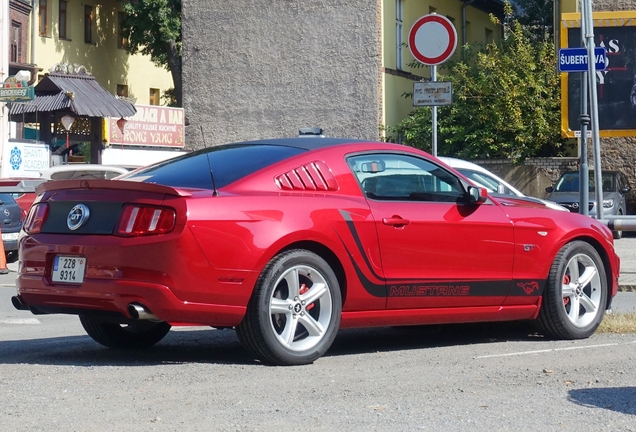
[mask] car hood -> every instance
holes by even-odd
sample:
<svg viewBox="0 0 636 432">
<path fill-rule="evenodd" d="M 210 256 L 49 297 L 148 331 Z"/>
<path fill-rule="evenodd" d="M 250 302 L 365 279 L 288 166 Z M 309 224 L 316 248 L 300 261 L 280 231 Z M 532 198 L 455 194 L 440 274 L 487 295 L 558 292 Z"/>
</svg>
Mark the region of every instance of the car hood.
<svg viewBox="0 0 636 432">
<path fill-rule="evenodd" d="M 561 202 L 578 202 L 580 197 L 578 191 L 576 192 L 553 192 L 548 195 L 547 199 L 558 203 Z M 604 192 L 603 195 L 604 199 L 611 198 L 616 195 L 616 192 Z M 589 200 L 594 201 L 595 196 L 595 192 L 589 192 Z"/>
<path fill-rule="evenodd" d="M 548 201 L 542 200 L 537 198 L 525 196 L 516 196 L 505 194 L 491 194 L 489 195 L 498 202 L 505 207 L 515 206 L 519 207 L 543 209 L 548 208 L 557 210 L 556 208 L 562 206 L 556 206 L 552 203 L 548 204 Z M 567 211 L 567 209 L 563 208 L 563 210 Z M 559 211 L 562 208 L 558 208 Z"/>
</svg>

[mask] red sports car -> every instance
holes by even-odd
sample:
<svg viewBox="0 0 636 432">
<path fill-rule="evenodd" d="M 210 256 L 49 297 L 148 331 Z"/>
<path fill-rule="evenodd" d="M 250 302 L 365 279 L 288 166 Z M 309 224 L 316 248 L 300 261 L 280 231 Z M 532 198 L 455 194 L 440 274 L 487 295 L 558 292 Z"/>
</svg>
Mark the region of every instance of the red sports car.
<svg viewBox="0 0 636 432">
<path fill-rule="evenodd" d="M 20 263 L 14 307 L 38 314 L 60 313 L 77 314 L 88 334 L 98 343 L 115 348 L 147 347 L 159 342 L 174 324 L 235 328 L 243 345 L 258 358 L 273 365 L 310 364 L 328 350 L 339 328 L 518 320 L 535 320 L 540 330 L 550 338 L 588 338 L 598 326 L 618 289 L 619 262 L 610 229 L 588 216 L 552 210 L 542 204 L 510 196 L 490 196 L 431 155 L 403 145 L 346 139 L 297 137 L 236 143 L 204 149 L 142 169 L 117 180 L 69 180 L 43 183 L 20 237 Z"/>
</svg>

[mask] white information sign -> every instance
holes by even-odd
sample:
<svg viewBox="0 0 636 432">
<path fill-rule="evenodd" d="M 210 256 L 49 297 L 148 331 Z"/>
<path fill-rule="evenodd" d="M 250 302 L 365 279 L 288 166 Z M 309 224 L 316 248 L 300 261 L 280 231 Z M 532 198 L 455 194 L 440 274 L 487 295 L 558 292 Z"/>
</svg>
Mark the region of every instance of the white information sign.
<svg viewBox="0 0 636 432">
<path fill-rule="evenodd" d="M 448 81 L 437 81 L 433 82 L 413 82 L 413 106 L 433 106 L 452 105 L 452 83 Z"/>
<path fill-rule="evenodd" d="M 50 153 L 49 146 L 43 143 L 33 142 L 5 141 L 3 146 L 0 177 L 40 178 L 40 171 L 50 167 Z"/>
</svg>

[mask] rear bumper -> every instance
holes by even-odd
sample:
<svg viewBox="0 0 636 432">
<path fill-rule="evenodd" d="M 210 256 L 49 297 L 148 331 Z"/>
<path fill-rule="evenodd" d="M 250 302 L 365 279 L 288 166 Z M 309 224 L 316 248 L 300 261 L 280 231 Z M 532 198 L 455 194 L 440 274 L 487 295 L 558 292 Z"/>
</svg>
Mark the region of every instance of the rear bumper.
<svg viewBox="0 0 636 432">
<path fill-rule="evenodd" d="M 20 275 L 16 281 L 18 288 L 18 297 L 23 304 L 35 314 L 64 313 L 87 315 L 102 315 L 116 321 L 119 316 L 122 322 L 127 322 L 134 318 L 128 313 L 128 306 L 132 303 L 143 305 L 159 319 L 174 325 L 204 325 L 226 327 L 238 325 L 245 314 L 246 308 L 241 306 L 196 303 L 179 300 L 168 287 L 160 284 L 136 281 L 118 280 L 87 280 L 80 286 L 56 286 L 48 284 L 45 278 L 37 276 Z"/>
</svg>

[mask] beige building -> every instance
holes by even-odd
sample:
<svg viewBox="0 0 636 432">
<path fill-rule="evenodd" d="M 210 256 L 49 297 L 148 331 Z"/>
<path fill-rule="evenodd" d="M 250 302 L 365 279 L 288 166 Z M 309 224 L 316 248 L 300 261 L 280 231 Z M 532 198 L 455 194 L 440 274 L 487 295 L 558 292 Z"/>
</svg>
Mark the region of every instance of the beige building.
<svg viewBox="0 0 636 432">
<path fill-rule="evenodd" d="M 125 39 L 121 36 L 120 23 L 125 16 L 121 8 L 121 2 L 117 0 L 82 1 L 72 0 L 36 0 L 32 14 L 30 33 L 26 31 L 23 37 L 31 39 L 29 61 L 41 69 L 40 74 L 44 74 L 54 65 L 59 63 L 78 64 L 83 65 L 96 79 L 102 87 L 114 94 L 128 97 L 140 104 L 159 105 L 161 96 L 167 89 L 173 87 L 171 75 L 168 71 L 153 64 L 148 56 L 126 54 Z"/>
<path fill-rule="evenodd" d="M 455 24 L 459 43 L 483 43 L 501 37 L 501 27 L 490 23 L 489 13 L 502 17 L 503 0 L 347 0 L 316 0 L 297 2 L 274 0 L 257 6 L 252 0 L 238 0 L 230 2 L 212 2 L 208 0 L 183 0 L 183 81 L 185 113 L 189 124 L 186 128 L 187 146 L 193 148 L 239 140 L 295 135 L 300 127 L 322 127 L 326 135 L 376 139 L 382 136 L 384 126 L 395 124 L 413 110 L 412 101 L 403 97 L 403 93 L 412 91 L 413 82 L 429 78 L 429 67 L 416 68 L 409 66 L 413 58 L 405 46 L 411 26 L 420 17 L 434 12 L 446 16 Z"/>
</svg>

